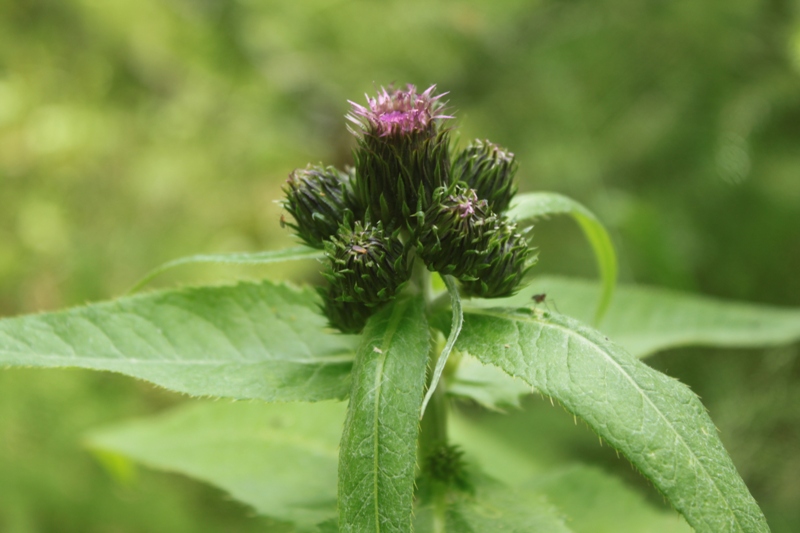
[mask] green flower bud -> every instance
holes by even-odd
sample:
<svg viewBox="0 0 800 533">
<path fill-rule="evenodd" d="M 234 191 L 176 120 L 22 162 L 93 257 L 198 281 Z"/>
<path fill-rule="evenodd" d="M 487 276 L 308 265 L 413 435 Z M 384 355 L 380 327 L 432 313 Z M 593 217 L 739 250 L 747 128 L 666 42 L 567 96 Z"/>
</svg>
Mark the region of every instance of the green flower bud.
<svg viewBox="0 0 800 533">
<path fill-rule="evenodd" d="M 423 467 L 424 471 L 432 480 L 452 487 L 456 487 L 463 490 L 470 490 L 471 488 L 466 469 L 466 464 L 463 459 L 464 454 L 458 446 L 452 445 L 441 445 L 434 449 L 425 459 Z"/>
<path fill-rule="evenodd" d="M 325 243 L 325 254 L 328 259 L 328 269 L 323 274 L 330 283 L 332 292 L 338 301 L 359 303 L 369 307 L 374 307 L 392 300 L 412 274 L 406 256 L 406 248 L 397 234 L 385 234 L 380 223 L 376 226 L 362 225 L 359 221 L 353 230 L 343 225 L 338 234 Z"/>
<path fill-rule="evenodd" d="M 353 185 L 354 177 L 352 173 L 344 173 L 333 167 L 309 166 L 304 169 L 299 169 L 292 172 L 283 187 L 285 198 L 282 203 L 284 207 L 295 219 L 295 223 L 287 222 L 285 223 L 295 230 L 297 235 L 311 247 L 321 249 L 325 241 L 337 233 L 340 225 L 350 216 L 357 218 L 363 216 L 363 210 L 359 208 L 354 195 Z M 348 211 L 353 215 L 348 215 Z"/>
<path fill-rule="evenodd" d="M 432 204 L 419 219 L 418 255 L 422 258 L 430 270 L 445 274 L 449 274 L 459 278 L 474 270 L 477 264 L 483 261 L 487 251 L 486 233 L 495 226 L 497 218 L 489 208 L 487 201 L 479 199 L 475 190 L 458 185 L 451 192 L 444 188 L 437 189 Z"/>
<path fill-rule="evenodd" d="M 489 233 L 487 252 L 482 262 L 476 264 L 474 269 L 464 277 L 460 279 L 465 295 L 486 298 L 495 298 L 509 296 L 516 291 L 528 270 L 532 267 L 535 261 L 535 257 L 531 257 L 531 250 L 524 235 L 516 230 L 516 225 L 503 221 Z"/>
<path fill-rule="evenodd" d="M 486 198 L 490 207 L 495 213 L 503 213 L 508 207 L 517 190 L 514 180 L 518 165 L 513 154 L 488 141 L 475 140 L 457 156 L 453 164 L 452 176 L 454 181 L 462 181 L 475 190 L 480 198 Z"/>
<path fill-rule="evenodd" d="M 331 327 L 337 329 L 343 333 L 350 334 L 357 334 L 362 331 L 368 319 L 375 312 L 375 307 L 369 307 L 362 303 L 342 301 L 342 295 L 336 292 L 337 288 L 331 286 L 326 289 L 318 289 L 322 299 L 322 311 L 327 318 Z"/>
<path fill-rule="evenodd" d="M 412 84 L 406 90 L 382 89 L 377 98 L 368 98 L 369 108 L 351 102 L 353 109 L 347 118 L 359 126 L 359 130 L 350 129 L 358 138 L 358 147 L 355 154 L 356 171 L 359 177 L 356 187 L 358 198 L 367 208 L 373 221 L 382 221 L 386 229 L 394 229 L 409 225 L 412 215 L 430 205 L 434 191 L 439 187 L 450 185 L 449 135 L 447 131 L 440 131 L 438 122 L 451 117 L 440 113 L 441 107 L 439 100 L 443 95 L 432 96 L 435 85 L 419 95 Z"/>
</svg>

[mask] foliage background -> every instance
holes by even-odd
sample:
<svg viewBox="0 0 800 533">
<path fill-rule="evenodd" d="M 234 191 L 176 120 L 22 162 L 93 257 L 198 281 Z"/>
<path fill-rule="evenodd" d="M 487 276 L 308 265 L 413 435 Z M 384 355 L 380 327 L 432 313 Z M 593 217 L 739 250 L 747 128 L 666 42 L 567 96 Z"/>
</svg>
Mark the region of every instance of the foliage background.
<svg viewBox="0 0 800 533">
<path fill-rule="evenodd" d="M 145 272 L 164 261 L 191 253 L 272 249 L 293 242 L 278 226 L 280 186 L 288 171 L 309 162 L 348 163 L 353 142 L 342 121 L 350 100 L 389 82 L 435 84 L 449 93 L 464 142 L 478 135 L 507 146 L 518 155 L 522 190 L 556 190 L 582 200 L 610 227 L 621 255 L 622 279 L 764 303 L 800 306 L 800 4 L 789 0 L 708 2 L 562 1 L 423 1 L 309 0 L 305 2 L 190 0 L 0 0 L 0 316 L 54 309 L 120 295 Z M 80 447 L 80 435 L 88 427 L 162 409 L 183 399 L 118 376 L 71 371 L 8 370 L 0 373 L 0 530 L 10 532 L 256 531 L 266 523 L 212 489 L 172 476 L 143 471 L 127 484 L 114 481 Z M 690 384 L 706 403 L 736 463 L 776 532 L 800 530 L 800 364 L 797 346 L 768 351 L 680 350 L 652 358 L 651 364 Z M 534 401 L 514 417 L 549 425 L 554 447 L 621 473 L 659 505 L 661 500 L 627 466 L 559 412 Z M 591 254 L 571 222 L 554 220 L 536 227 L 541 271 L 594 276 Z M 315 280 L 314 265 L 266 268 L 191 267 L 163 278 L 162 284 L 265 276 Z M 491 416 L 487 420 L 525 450 L 527 436 L 510 421 Z"/>
</svg>

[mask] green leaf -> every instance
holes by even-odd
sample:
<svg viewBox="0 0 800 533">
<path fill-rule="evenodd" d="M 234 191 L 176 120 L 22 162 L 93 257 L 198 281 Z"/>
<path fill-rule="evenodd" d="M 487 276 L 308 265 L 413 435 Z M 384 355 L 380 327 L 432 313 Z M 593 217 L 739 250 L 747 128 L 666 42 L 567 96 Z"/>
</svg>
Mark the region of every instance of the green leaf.
<svg viewBox="0 0 800 533">
<path fill-rule="evenodd" d="M 250 505 L 260 513 L 278 519 L 308 526 L 336 516 L 337 449 L 346 407 L 340 402 L 269 404 L 258 402 L 236 402 L 197 403 L 191 402 L 159 416 L 138 421 L 127 422 L 97 431 L 88 436 L 88 445 L 104 455 L 113 453 L 138 461 L 153 468 L 185 474 L 221 487 L 237 499 Z"/>
<path fill-rule="evenodd" d="M 117 372 L 147 380 L 169 389 L 190 394 L 283 401 L 309 401 L 346 397 L 356 337 L 325 331 L 325 320 L 317 311 L 317 297 L 313 290 L 264 282 L 159 292 L 52 313 L 24 316 L 0 321 L 0 366 L 49 367 L 76 367 Z"/>
<path fill-rule="evenodd" d="M 455 280 L 452 276 L 446 275 L 442 278 L 449 293 L 452 311 L 452 318 L 450 332 L 446 343 L 438 359 L 427 391 L 422 404 L 420 415 L 420 420 L 424 414 L 427 405 L 434 393 L 443 372 L 448 359 L 453 349 L 463 324 L 463 315 L 460 295 Z"/>
<path fill-rule="evenodd" d="M 531 221 L 535 219 L 551 215 L 567 214 L 573 217 L 584 233 L 594 252 L 603 286 L 602 292 L 597 300 L 592 300 L 598 302 L 592 323 L 599 323 L 611 302 L 618 273 L 617 260 L 612 242 L 606 230 L 594 214 L 581 204 L 565 196 L 556 193 L 538 192 L 518 195 L 514 200 L 507 214 L 510 218 L 519 222 Z"/>
<path fill-rule="evenodd" d="M 575 533 L 639 533 L 643 531 L 650 533 L 691 533 L 692 529 L 677 513 L 660 511 L 645 501 L 641 495 L 628 487 L 621 481 L 597 468 L 581 465 L 576 465 L 539 476 L 523 486 L 529 490 L 547 495 L 547 499 L 563 511 L 569 518 L 569 524 Z"/>
<path fill-rule="evenodd" d="M 523 308 L 518 310 L 500 309 L 478 310 L 465 314 L 465 325 L 456 348 L 469 353 L 485 363 L 495 365 L 562 403 L 567 410 L 584 419 L 595 432 L 621 452 L 658 488 L 697 531 L 711 533 L 768 531 L 765 519 L 737 472 L 716 433 L 716 429 L 699 400 L 686 386 L 646 366 L 599 333 L 568 317 L 539 313 Z"/>
<path fill-rule="evenodd" d="M 572 530 L 566 526 L 560 512 L 539 493 L 517 488 L 509 488 L 482 475 L 477 475 L 470 478 L 475 490 L 474 494 L 460 493 L 452 493 L 448 495 L 444 516 L 438 516 L 432 507 L 423 507 L 415 512 L 415 533 L 486 533 L 490 532 L 519 533 L 544 532 L 551 533 L 568 533 Z"/>
<path fill-rule="evenodd" d="M 488 409 L 502 412 L 506 407 L 520 408 L 520 398 L 532 394 L 532 388 L 520 380 L 513 378 L 501 370 L 494 366 L 483 364 L 475 358 L 467 355 L 462 355 L 458 363 L 457 369 L 449 378 L 447 384 L 447 393 L 452 396 L 468 398 Z"/>
<path fill-rule="evenodd" d="M 166 271 L 179 266 L 196 263 L 209 263 L 243 265 L 259 265 L 296 260 L 322 258 L 323 253 L 319 250 L 303 246 L 299 246 L 282 250 L 245 253 L 202 254 L 189 256 L 170 261 L 151 271 L 130 289 L 128 294 L 135 293 L 155 278 Z"/>
<path fill-rule="evenodd" d="M 354 367 L 349 406 L 341 444 L 339 471 L 339 527 L 342 532 L 410 533 L 411 528 L 415 462 L 420 410 L 424 389 L 430 343 L 429 332 L 421 297 L 396 300 L 369 319 Z"/>
<path fill-rule="evenodd" d="M 800 340 L 800 310 L 728 301 L 653 287 L 620 284 L 615 293 L 613 304 L 598 328 L 637 357 L 643 357 L 665 349 L 688 346 L 712 346 L 742 348 L 752 348 L 788 344 Z M 586 322 L 592 315 L 592 303 L 602 290 L 597 283 L 585 280 L 556 277 L 541 277 L 534 280 L 528 288 L 512 298 L 492 301 L 471 301 L 472 306 L 489 306 L 518 307 L 532 305 L 531 294 L 547 292 L 547 303 L 536 306 L 543 310 L 546 306 Z"/>
</svg>

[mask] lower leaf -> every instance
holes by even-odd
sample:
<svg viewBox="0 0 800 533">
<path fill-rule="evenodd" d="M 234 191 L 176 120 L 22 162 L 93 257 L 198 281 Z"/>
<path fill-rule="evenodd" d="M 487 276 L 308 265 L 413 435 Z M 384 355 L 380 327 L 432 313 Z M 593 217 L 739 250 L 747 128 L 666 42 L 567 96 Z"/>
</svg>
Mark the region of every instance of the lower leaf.
<svg viewBox="0 0 800 533">
<path fill-rule="evenodd" d="M 417 510 L 415 518 L 415 533 L 487 533 L 491 532 L 518 533 L 544 532 L 551 533 L 570 533 L 571 529 L 565 524 L 560 512 L 541 495 L 524 489 L 506 487 L 500 483 L 481 475 L 474 475 L 471 480 L 475 493 L 452 492 L 448 494 L 443 513 L 438 515 L 432 506 Z"/>
<path fill-rule="evenodd" d="M 250 505 L 263 515 L 307 527 L 336 516 L 337 447 L 346 405 L 336 402 L 268 404 L 237 402 L 196 403 L 192 402 L 162 415 L 142 420 L 127 422 L 97 431 L 87 437 L 87 445 L 103 456 L 117 454 L 158 469 L 185 474 L 213 484 L 227 491 L 236 499 Z"/>
</svg>

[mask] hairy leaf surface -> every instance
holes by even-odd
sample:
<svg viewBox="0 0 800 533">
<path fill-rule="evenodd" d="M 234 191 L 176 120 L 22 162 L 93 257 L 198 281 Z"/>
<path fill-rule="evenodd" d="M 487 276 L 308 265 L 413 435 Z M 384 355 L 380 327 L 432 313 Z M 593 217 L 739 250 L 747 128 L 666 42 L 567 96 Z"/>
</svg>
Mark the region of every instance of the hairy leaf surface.
<svg viewBox="0 0 800 533">
<path fill-rule="evenodd" d="M 486 363 L 495 365 L 562 403 L 566 409 L 584 419 L 591 428 L 628 458 L 667 498 L 697 531 L 711 533 L 768 531 L 765 519 L 740 477 L 717 435 L 716 429 L 699 400 L 686 386 L 644 365 L 598 332 L 568 317 L 541 313 L 522 308 L 476 310 L 465 314 L 465 325 L 456 347 Z"/>
<path fill-rule="evenodd" d="M 158 469 L 185 474 L 221 487 L 237 499 L 250 505 L 260 513 L 278 519 L 308 526 L 336 516 L 337 449 L 345 413 L 345 404 L 340 402 L 266 404 L 259 402 L 236 402 L 197 403 L 193 402 L 156 417 L 124 423 L 95 432 L 87 438 L 89 447 L 102 452 L 118 454 Z"/>
<path fill-rule="evenodd" d="M 623 346 L 633 355 L 643 357 L 665 349 L 687 346 L 708 346 L 753 348 L 786 344 L 800 340 L 800 310 L 722 300 L 654 287 L 627 285 L 620 285 L 616 290 L 612 304 L 598 328 L 615 342 Z M 487 307 L 501 306 L 506 307 L 534 306 L 530 295 L 545 292 L 547 296 L 546 302 L 536 307 L 541 310 L 555 310 L 583 321 L 589 321 L 593 314 L 593 304 L 600 295 L 601 287 L 593 281 L 560 277 L 541 277 L 533 280 L 530 286 L 516 296 L 500 300 L 472 300 L 469 305 Z"/>
<path fill-rule="evenodd" d="M 430 344 L 428 327 L 424 313 L 424 302 L 420 297 L 398 300 L 370 318 L 354 365 L 350 401 L 341 444 L 339 471 L 339 527 L 342 532 L 410 533 L 411 529 L 416 446 Z"/>
<path fill-rule="evenodd" d="M 76 367 L 117 372 L 147 380 L 169 389 L 190 394 L 283 401 L 293 400 L 308 401 L 346 397 L 356 338 L 325 331 L 326 320 L 317 312 L 317 295 L 310 289 L 299 290 L 285 285 L 265 282 L 159 292 L 52 313 L 24 316 L 0 321 L 0 365 L 32 367 Z"/>
</svg>

